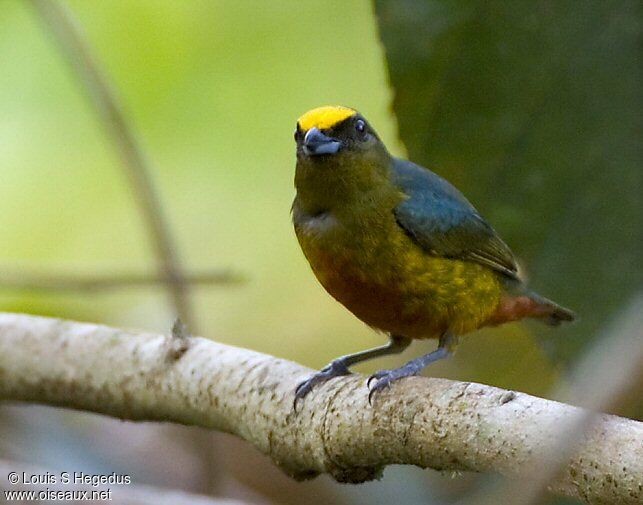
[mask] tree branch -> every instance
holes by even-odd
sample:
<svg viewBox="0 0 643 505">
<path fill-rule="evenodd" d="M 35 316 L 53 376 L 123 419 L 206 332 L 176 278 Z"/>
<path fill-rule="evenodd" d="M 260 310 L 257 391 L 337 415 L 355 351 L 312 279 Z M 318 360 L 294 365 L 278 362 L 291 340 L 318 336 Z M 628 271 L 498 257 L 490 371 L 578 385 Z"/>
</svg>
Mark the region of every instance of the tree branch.
<svg viewBox="0 0 643 505">
<path fill-rule="evenodd" d="M 335 379 L 315 389 L 295 414 L 292 408 L 294 386 L 312 371 L 289 361 L 195 337 L 182 357 L 168 364 L 166 337 L 147 333 L 134 333 L 103 326 L 16 314 L 0 314 L 0 399 L 43 403 L 97 412 L 125 419 L 167 421 L 200 426 L 234 434 L 248 441 L 295 478 L 308 478 L 324 472 L 343 482 L 359 482 L 376 478 L 387 464 L 409 464 L 449 471 L 491 471 L 522 478 L 559 424 L 582 413 L 577 407 L 483 385 L 417 377 L 406 379 L 376 397 L 373 407 L 369 407 L 364 377 L 355 375 Z M 643 494 L 643 423 L 601 413 L 585 434 L 581 445 L 550 488 L 556 493 L 576 497 L 590 503 L 639 503 Z"/>
<path fill-rule="evenodd" d="M 629 391 L 639 391 L 643 372 L 643 349 L 640 338 L 640 329 L 643 325 L 643 293 L 636 295 L 613 316 L 610 323 L 603 331 L 596 344 L 576 361 L 573 372 L 565 378 L 551 394 L 560 401 L 578 403 L 587 410 L 578 410 L 578 415 L 567 417 L 557 424 L 548 444 L 541 447 L 537 458 L 532 461 L 530 472 L 533 477 L 526 481 L 508 480 L 493 489 L 487 488 L 470 496 L 458 505 L 495 505 L 499 503 L 511 503 L 515 505 L 533 505 L 545 503 L 547 487 L 561 471 L 575 452 L 586 431 L 595 421 L 596 413 L 618 404 Z"/>
</svg>

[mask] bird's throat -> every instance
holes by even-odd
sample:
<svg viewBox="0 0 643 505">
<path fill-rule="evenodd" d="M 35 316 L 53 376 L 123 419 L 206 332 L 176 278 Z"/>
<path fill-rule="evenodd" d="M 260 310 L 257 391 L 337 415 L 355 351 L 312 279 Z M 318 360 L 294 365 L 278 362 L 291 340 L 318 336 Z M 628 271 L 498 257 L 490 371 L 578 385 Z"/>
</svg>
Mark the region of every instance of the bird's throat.
<svg viewBox="0 0 643 505">
<path fill-rule="evenodd" d="M 387 201 L 387 194 L 393 192 L 389 180 L 388 168 L 370 163 L 351 163 L 347 157 L 336 156 L 336 159 L 309 159 L 299 160 L 296 167 L 295 182 L 298 204 L 306 213 L 313 215 L 323 212 L 332 212 L 338 214 L 342 214 L 344 210 L 354 209 L 359 212 L 360 205 L 364 202 L 373 201 Z"/>
</svg>

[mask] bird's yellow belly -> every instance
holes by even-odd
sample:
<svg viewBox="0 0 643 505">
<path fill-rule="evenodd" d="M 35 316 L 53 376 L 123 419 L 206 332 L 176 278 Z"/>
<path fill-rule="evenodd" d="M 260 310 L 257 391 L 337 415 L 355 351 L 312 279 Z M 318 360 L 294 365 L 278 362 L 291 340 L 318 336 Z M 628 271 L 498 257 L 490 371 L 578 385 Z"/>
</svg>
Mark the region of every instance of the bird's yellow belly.
<svg viewBox="0 0 643 505">
<path fill-rule="evenodd" d="M 323 238 L 298 229 L 297 235 L 303 250 L 317 278 L 329 293 L 366 324 L 380 330 L 415 338 L 437 338 L 448 330 L 460 336 L 484 325 L 499 305 L 502 285 L 494 272 L 476 263 L 430 256 L 418 247 L 404 234 L 377 234 L 385 239 L 379 241 L 375 236 L 347 234 L 344 241 L 341 236 Z"/>
</svg>

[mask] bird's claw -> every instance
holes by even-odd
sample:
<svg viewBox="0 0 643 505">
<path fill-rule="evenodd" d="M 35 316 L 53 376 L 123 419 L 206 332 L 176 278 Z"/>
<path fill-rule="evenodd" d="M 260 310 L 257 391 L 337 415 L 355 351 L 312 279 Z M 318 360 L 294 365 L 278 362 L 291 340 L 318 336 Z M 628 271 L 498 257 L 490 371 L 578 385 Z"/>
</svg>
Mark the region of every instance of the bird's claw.
<svg viewBox="0 0 643 505">
<path fill-rule="evenodd" d="M 367 380 L 367 387 L 370 391 L 370 385 L 373 380 L 378 380 L 384 377 L 390 373 L 392 371 L 388 370 L 380 370 L 369 376 Z"/>
<path fill-rule="evenodd" d="M 369 389 L 369 393 L 368 397 L 369 405 L 372 405 L 372 401 L 373 395 L 377 392 L 387 388 L 395 381 L 408 376 L 415 375 L 418 371 L 408 368 L 401 367 L 393 370 L 381 370 L 371 375 L 367 381 L 367 386 Z M 372 381 L 376 382 L 371 386 Z"/>
<path fill-rule="evenodd" d="M 334 377 L 347 375 L 351 373 L 345 364 L 340 361 L 334 361 L 299 384 L 295 390 L 295 396 L 293 404 L 293 409 L 297 412 L 297 406 L 299 401 L 304 399 L 312 390 L 317 384 L 324 382 Z"/>
</svg>

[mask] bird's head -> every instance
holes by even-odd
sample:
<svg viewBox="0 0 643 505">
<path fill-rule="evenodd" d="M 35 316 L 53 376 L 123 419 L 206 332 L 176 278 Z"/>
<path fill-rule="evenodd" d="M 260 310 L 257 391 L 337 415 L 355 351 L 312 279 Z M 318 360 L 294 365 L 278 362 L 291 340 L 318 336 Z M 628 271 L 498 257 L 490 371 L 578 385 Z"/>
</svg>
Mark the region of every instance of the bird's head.
<svg viewBox="0 0 643 505">
<path fill-rule="evenodd" d="M 298 119 L 295 134 L 297 149 L 297 171 L 295 181 L 299 195 L 316 193 L 316 198 L 334 194 L 336 198 L 345 198 L 367 190 L 387 175 L 391 157 L 375 131 L 358 111 L 344 106 L 323 106 L 308 111 Z"/>
<path fill-rule="evenodd" d="M 323 106 L 308 111 L 298 119 L 295 134 L 298 158 L 313 158 L 318 159 L 320 163 L 328 162 L 330 157 L 363 156 L 372 151 L 377 152 L 385 149 L 377 134 L 362 115 L 354 109 L 342 106 Z"/>
</svg>

